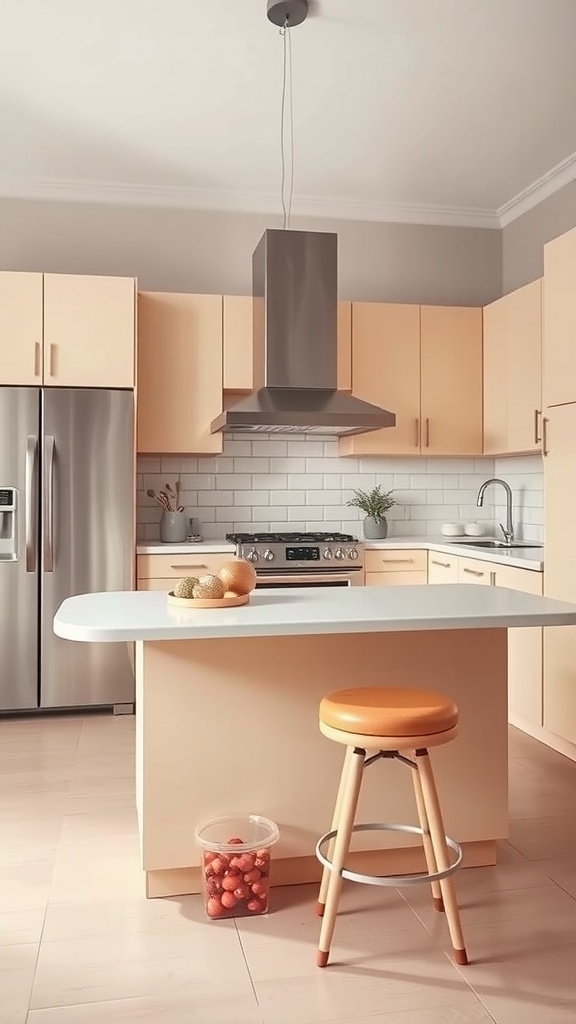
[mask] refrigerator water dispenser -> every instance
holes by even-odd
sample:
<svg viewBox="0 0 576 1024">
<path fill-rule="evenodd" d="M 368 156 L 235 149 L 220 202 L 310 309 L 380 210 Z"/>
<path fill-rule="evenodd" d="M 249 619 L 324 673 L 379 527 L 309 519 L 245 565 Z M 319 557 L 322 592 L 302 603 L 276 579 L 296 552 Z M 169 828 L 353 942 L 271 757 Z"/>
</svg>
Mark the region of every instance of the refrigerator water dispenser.
<svg viewBox="0 0 576 1024">
<path fill-rule="evenodd" d="M 17 561 L 17 547 L 18 543 L 17 532 L 17 489 L 12 487 L 0 487 L 0 561 Z"/>
</svg>

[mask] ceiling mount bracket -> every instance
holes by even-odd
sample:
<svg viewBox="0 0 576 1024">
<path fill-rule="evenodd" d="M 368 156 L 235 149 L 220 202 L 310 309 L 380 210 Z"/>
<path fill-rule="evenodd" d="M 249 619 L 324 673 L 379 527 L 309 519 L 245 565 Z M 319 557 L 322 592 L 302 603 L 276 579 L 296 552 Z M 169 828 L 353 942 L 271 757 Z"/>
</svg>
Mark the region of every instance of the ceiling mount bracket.
<svg viewBox="0 0 576 1024">
<path fill-rule="evenodd" d="M 279 28 L 294 27 L 300 24 L 306 19 L 308 12 L 308 0 L 267 0 L 267 16 L 270 21 Z"/>
</svg>

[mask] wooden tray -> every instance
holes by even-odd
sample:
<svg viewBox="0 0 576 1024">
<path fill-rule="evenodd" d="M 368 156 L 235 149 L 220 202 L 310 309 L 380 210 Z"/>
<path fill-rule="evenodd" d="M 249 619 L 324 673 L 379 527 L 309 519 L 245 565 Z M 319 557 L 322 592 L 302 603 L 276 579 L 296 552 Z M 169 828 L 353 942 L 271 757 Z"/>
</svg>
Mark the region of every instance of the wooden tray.
<svg viewBox="0 0 576 1024">
<path fill-rule="evenodd" d="M 219 599 L 206 599 L 180 598 L 175 596 L 173 592 L 168 592 L 168 603 L 172 605 L 184 608 L 198 608 L 202 609 L 229 608 L 240 606 L 249 602 L 249 595 L 226 597 Z"/>
</svg>

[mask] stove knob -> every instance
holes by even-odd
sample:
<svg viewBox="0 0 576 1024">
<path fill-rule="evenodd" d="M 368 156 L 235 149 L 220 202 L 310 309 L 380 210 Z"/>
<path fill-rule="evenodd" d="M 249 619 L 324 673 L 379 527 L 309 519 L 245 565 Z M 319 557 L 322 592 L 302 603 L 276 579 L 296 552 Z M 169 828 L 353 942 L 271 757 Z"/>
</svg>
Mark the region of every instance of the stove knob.
<svg viewBox="0 0 576 1024">
<path fill-rule="evenodd" d="M 345 553 L 341 548 L 337 548 L 335 552 L 335 558 L 338 560 L 343 560 L 345 557 Z"/>
<path fill-rule="evenodd" d="M 355 560 L 358 559 L 358 551 L 356 548 L 352 548 L 347 551 L 347 555 L 351 560 Z"/>
<path fill-rule="evenodd" d="M 333 554 L 331 548 L 325 548 L 323 552 L 323 557 L 326 561 L 331 559 Z"/>
<path fill-rule="evenodd" d="M 267 561 L 271 561 L 274 560 L 274 553 L 270 549 L 266 549 L 263 554 L 263 558 Z"/>
<path fill-rule="evenodd" d="M 257 551 L 253 548 L 246 553 L 245 557 L 249 562 L 253 563 L 257 561 L 259 556 Z"/>
</svg>

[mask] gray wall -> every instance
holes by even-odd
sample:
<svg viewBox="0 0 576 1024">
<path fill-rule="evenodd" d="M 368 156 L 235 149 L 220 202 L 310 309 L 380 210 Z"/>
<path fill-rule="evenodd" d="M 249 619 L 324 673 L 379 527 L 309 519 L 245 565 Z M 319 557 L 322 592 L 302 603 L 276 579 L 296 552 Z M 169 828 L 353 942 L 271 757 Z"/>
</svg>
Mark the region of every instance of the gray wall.
<svg viewBox="0 0 576 1024">
<path fill-rule="evenodd" d="M 505 227 L 502 233 L 503 273 L 503 295 L 543 275 L 543 244 L 576 226 L 576 180 L 575 180 Z"/>
<path fill-rule="evenodd" d="M 154 290 L 249 294 L 251 283 L 251 254 L 265 227 L 279 227 L 278 218 L 249 214 L 216 213 L 169 209 L 0 199 L 0 269 L 138 276 L 140 290 Z M 493 230 L 293 218 L 293 227 L 337 231 L 339 236 L 340 297 L 384 301 L 482 305 L 501 295 L 502 273 L 501 231 Z"/>
</svg>

